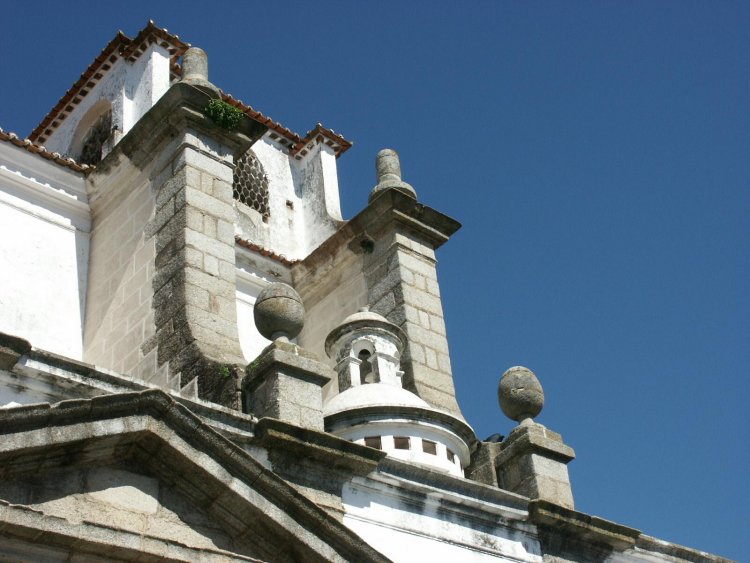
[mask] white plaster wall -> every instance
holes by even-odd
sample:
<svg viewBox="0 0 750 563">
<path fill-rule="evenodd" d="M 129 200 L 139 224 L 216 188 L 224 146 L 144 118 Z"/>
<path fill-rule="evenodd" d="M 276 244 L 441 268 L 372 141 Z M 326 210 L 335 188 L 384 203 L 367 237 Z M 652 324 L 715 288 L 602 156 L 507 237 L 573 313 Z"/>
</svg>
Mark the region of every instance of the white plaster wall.
<svg viewBox="0 0 750 563">
<path fill-rule="evenodd" d="M 272 343 L 259 333 L 255 324 L 253 311 L 255 303 L 260 292 L 269 284 L 278 281 L 290 284 L 290 276 L 286 267 L 266 257 L 261 256 L 250 250 L 236 246 L 236 291 L 237 325 L 240 344 L 245 360 L 249 363 L 257 357 L 264 348 Z"/>
<path fill-rule="evenodd" d="M 236 297 L 237 311 L 237 324 L 240 344 L 245 360 L 249 363 L 258 356 L 263 349 L 271 343 L 259 333 L 254 323 L 254 305 L 260 292 L 270 281 L 255 271 L 243 268 L 238 268 Z"/>
<path fill-rule="evenodd" d="M 51 134 L 44 144 L 48 150 L 77 158 L 78 154 L 72 154 L 73 149 L 72 144 L 81 120 L 85 118 L 88 111 L 102 99 L 110 100 L 112 107 L 112 125 L 122 128 L 123 120 L 123 100 L 122 91 L 127 69 L 127 64 L 119 58 L 107 73 L 88 93 L 75 108 L 73 112 L 69 114 Z"/>
<path fill-rule="evenodd" d="M 269 216 L 267 222 L 263 222 L 260 214 L 238 202 L 238 222 L 241 236 L 254 243 L 272 250 L 277 254 L 283 255 L 290 259 L 303 258 L 307 247 L 301 205 L 301 197 L 295 191 L 290 158 L 282 149 L 275 144 L 264 138 L 254 144 L 252 149 L 261 163 L 268 178 L 269 198 Z M 291 202 L 291 207 L 286 204 Z"/>
<path fill-rule="evenodd" d="M 540 563 L 542 559 L 540 546 L 534 535 L 523 529 L 523 525 L 513 526 L 500 514 L 501 510 L 488 504 L 480 522 L 475 511 L 461 508 L 462 499 L 447 492 L 412 495 L 398 486 L 379 485 L 356 480 L 343 489 L 344 524 L 361 536 L 366 542 L 395 562 L 431 561 L 436 562 L 465 562 L 506 561 Z"/>
<path fill-rule="evenodd" d="M 137 120 L 165 93 L 169 86 L 169 55 L 165 49 L 155 44 L 149 47 L 133 64 L 119 58 L 73 110 L 51 134 L 44 144 L 48 150 L 77 158 L 72 145 L 81 121 L 95 104 L 104 98 L 112 103 L 112 125 L 118 127 L 123 134 L 127 133 Z"/>
<path fill-rule="evenodd" d="M 153 44 L 147 51 L 126 69 L 124 85 L 124 108 L 123 133 L 127 133 L 135 124 L 158 100 L 169 88 L 169 53 L 163 48 Z"/>
<path fill-rule="evenodd" d="M 16 406 L 43 402 L 54 403 L 67 398 L 61 393 L 60 389 L 40 379 L 30 378 L 8 371 L 0 370 L 0 408 L 10 408 Z"/>
<path fill-rule="evenodd" d="M 334 233 L 338 227 L 337 221 L 342 221 L 341 216 L 335 154 L 331 148 L 318 143 L 302 161 L 294 161 L 296 165 L 296 180 L 302 195 L 306 235 L 307 253 L 312 251 Z"/>
<path fill-rule="evenodd" d="M 303 161 L 298 161 L 266 136 L 254 144 L 252 148 L 267 174 L 269 187 L 269 216 L 267 222 L 262 221 L 260 214 L 238 203 L 238 220 L 240 235 L 256 244 L 267 248 L 290 259 L 302 259 L 337 230 L 341 217 L 335 155 L 331 148 L 319 144 Z"/>
<path fill-rule="evenodd" d="M 89 246 L 89 216 L 83 177 L 21 149 L 0 142 L 0 331 L 28 339 L 33 346 L 76 359 L 82 357 L 82 320 L 84 315 Z"/>
<path fill-rule="evenodd" d="M 462 467 L 468 465 L 469 457 L 468 447 L 453 433 L 436 425 L 417 421 L 405 421 L 387 420 L 385 421 L 369 421 L 362 424 L 332 431 L 336 435 L 344 439 L 365 445 L 364 438 L 371 436 L 381 436 L 382 450 L 392 457 L 405 461 L 431 467 L 436 470 L 459 477 L 465 476 Z M 408 450 L 395 448 L 394 437 L 410 437 L 410 446 Z M 422 439 L 435 442 L 437 451 L 436 455 L 425 453 L 422 447 Z M 455 454 L 454 462 L 449 461 L 447 454 L 447 447 Z"/>
</svg>

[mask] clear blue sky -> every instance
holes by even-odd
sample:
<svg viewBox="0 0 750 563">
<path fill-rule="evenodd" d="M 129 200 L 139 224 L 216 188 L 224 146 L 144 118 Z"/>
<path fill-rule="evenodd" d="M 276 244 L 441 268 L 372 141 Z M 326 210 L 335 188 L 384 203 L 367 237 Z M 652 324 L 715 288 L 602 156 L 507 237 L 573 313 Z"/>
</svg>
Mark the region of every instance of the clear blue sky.
<svg viewBox="0 0 750 563">
<path fill-rule="evenodd" d="M 547 406 L 538 421 L 561 433 L 579 456 L 570 466 L 577 509 L 629 525 L 661 538 L 737 559 L 750 559 L 749 479 L 750 253 L 750 4 L 741 2 L 636 1 L 604 2 L 378 2 L 173 3 L 132 1 L 118 4 L 59 2 L 6 2 L 0 42 L 0 127 L 26 136 L 120 28 L 131 37 L 150 19 L 209 53 L 211 78 L 217 85 L 301 134 L 320 121 L 356 142 L 338 164 L 345 215 L 351 217 L 363 207 L 374 180 L 374 154 L 383 146 L 400 151 L 404 178 L 416 188 L 421 201 L 461 221 L 465 226 L 439 252 L 439 268 L 455 378 L 463 412 L 480 437 L 511 430 L 495 403 L 497 380 L 506 368 L 520 363 L 534 369 L 546 390 Z"/>
</svg>

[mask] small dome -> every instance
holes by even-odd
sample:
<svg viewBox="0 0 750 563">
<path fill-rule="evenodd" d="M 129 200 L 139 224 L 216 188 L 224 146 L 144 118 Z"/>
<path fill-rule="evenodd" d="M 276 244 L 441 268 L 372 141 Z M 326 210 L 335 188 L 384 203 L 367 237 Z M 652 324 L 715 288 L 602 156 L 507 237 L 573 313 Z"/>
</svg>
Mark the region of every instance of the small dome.
<svg viewBox="0 0 750 563">
<path fill-rule="evenodd" d="M 325 341 L 325 350 L 327 355 L 332 358 L 334 353 L 333 346 L 342 336 L 362 330 L 368 331 L 383 331 L 394 336 L 398 342 L 399 353 L 401 353 L 405 347 L 407 342 L 406 336 L 402 329 L 389 321 L 383 316 L 377 313 L 370 311 L 368 307 L 364 307 L 355 313 L 348 316 L 335 328 L 330 332 Z"/>
<path fill-rule="evenodd" d="M 356 322 L 367 321 L 373 321 L 377 323 L 388 323 L 389 321 L 383 316 L 377 313 L 370 311 L 368 307 L 363 307 L 356 312 L 348 316 L 342 321 L 342 325 Z"/>
<path fill-rule="evenodd" d="M 341 412 L 364 407 L 383 406 L 399 406 L 418 407 L 433 410 L 426 402 L 414 394 L 404 389 L 391 385 L 379 383 L 373 383 L 352 387 L 333 397 L 324 405 L 324 416 L 329 416 Z"/>
</svg>

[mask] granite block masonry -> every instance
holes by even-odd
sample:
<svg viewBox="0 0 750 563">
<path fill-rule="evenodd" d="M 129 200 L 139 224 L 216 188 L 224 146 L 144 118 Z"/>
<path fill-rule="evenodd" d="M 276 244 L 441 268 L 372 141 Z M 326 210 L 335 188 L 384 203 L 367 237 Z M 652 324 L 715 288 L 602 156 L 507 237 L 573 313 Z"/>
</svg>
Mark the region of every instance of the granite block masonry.
<svg viewBox="0 0 750 563">
<path fill-rule="evenodd" d="M 144 243 L 135 247 L 134 254 L 149 266 L 135 292 L 148 307 L 144 327 L 136 333 L 140 338 L 124 339 L 116 351 L 92 350 L 85 357 L 99 365 L 130 371 L 161 386 L 176 389 L 195 387 L 200 398 L 234 408 L 239 408 L 239 382 L 245 362 L 239 345 L 236 314 L 236 298 L 234 220 L 232 185 L 234 160 L 265 132 L 266 127 L 245 116 L 236 130 L 230 131 L 212 122 L 203 112 L 209 101 L 219 95 L 207 86 L 207 76 L 198 76 L 205 67 L 205 54 L 190 49 L 186 55 L 189 81 L 174 83 L 165 94 L 123 138 L 89 178 L 103 209 L 113 206 L 118 194 L 144 186 L 150 193 L 144 213 L 148 218 L 139 229 Z M 90 325 L 96 344 L 95 326 L 118 326 L 120 319 L 103 317 L 100 323 Z M 134 358 L 131 366 L 112 366 L 107 361 L 107 357 Z M 96 233 L 102 240 L 110 237 L 110 246 L 117 247 L 116 233 L 104 230 Z M 107 287 L 92 287 L 92 294 L 107 296 Z M 113 316 L 108 306 L 97 308 L 95 303 L 91 311 L 103 310 L 105 315 Z"/>
<path fill-rule="evenodd" d="M 401 170 L 397 152 L 386 148 L 377 155 L 376 166 L 379 182 L 370 194 L 370 206 L 378 210 L 371 223 L 366 227 L 368 236 L 372 237 L 373 250 L 363 258 L 368 300 L 372 311 L 379 313 L 398 326 L 406 333 L 409 343 L 402 359 L 405 388 L 412 390 L 430 404 L 457 416 L 462 417 L 455 395 L 445 324 L 437 277 L 435 249 L 447 240 L 460 226 L 458 222 L 418 203 L 414 189 L 400 179 Z"/>
<path fill-rule="evenodd" d="M 321 361 L 312 353 L 289 341 L 299 335 L 304 323 L 304 309 L 301 299 L 294 289 L 284 283 L 272 283 L 258 295 L 254 311 L 254 317 L 257 328 L 264 337 L 275 340 L 246 368 L 247 375 L 242 382 L 243 410 L 259 417 L 269 417 L 306 428 L 322 431 L 324 427 L 322 389 L 334 376 L 333 370 Z"/>
<path fill-rule="evenodd" d="M 510 418 L 519 422 L 518 426 L 512 430 L 507 439 L 500 444 L 500 450 L 495 459 L 498 485 L 502 488 L 535 499 L 540 499 L 570 509 L 574 509 L 574 504 L 567 465 L 575 456 L 573 449 L 563 443 L 561 436 L 533 420 L 542 410 L 544 403 L 544 393 L 541 385 L 533 372 L 521 365 L 508 369 L 499 381 L 498 398 L 502 411 Z"/>
</svg>

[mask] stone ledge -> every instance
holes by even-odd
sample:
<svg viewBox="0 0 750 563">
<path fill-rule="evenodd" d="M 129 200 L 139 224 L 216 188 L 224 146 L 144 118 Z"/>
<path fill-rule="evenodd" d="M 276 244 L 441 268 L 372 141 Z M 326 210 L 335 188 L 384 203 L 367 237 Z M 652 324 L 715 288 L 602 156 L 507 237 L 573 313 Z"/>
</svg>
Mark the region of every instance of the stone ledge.
<svg viewBox="0 0 750 563">
<path fill-rule="evenodd" d="M 27 340 L 0 332 L 0 369 L 11 371 L 20 358 L 31 350 L 31 345 Z"/>
<path fill-rule="evenodd" d="M 656 553 L 676 558 L 693 563 L 737 563 L 732 560 L 716 555 L 664 541 L 642 533 L 638 538 L 636 544 L 636 549 L 642 549 L 652 553 Z"/>
<path fill-rule="evenodd" d="M 88 363 L 72 359 L 39 349 L 32 348 L 14 370 L 16 374 L 44 382 L 59 389 L 60 401 L 65 400 L 67 395 L 74 395 L 84 398 L 89 398 L 106 394 L 145 391 L 151 389 L 162 389 L 175 401 L 186 407 L 209 425 L 235 440 L 246 441 L 252 432 L 256 419 L 251 416 L 218 404 L 199 399 L 180 396 L 177 392 L 164 390 L 159 385 L 101 368 Z"/>
<path fill-rule="evenodd" d="M 71 555 L 93 555 L 120 558 L 124 560 L 174 560 L 215 562 L 236 561 L 246 561 L 255 562 L 260 560 L 219 549 L 195 548 L 176 541 L 143 534 L 137 534 L 131 531 L 85 520 L 79 523 L 48 515 L 25 506 L 10 504 L 0 499 L 0 526 L 3 536 L 23 541 L 42 542 L 48 547 L 68 550 Z"/>
<path fill-rule="evenodd" d="M 501 451 L 495 460 L 496 468 L 507 463 L 511 458 L 530 453 L 536 453 L 566 464 L 575 458 L 575 453 L 573 449 L 562 442 L 559 434 L 548 430 L 537 422 L 529 426 L 519 426 L 515 428 L 501 445 Z"/>
<path fill-rule="evenodd" d="M 277 448 L 283 448 L 332 468 L 349 470 L 356 475 L 364 476 L 371 473 L 386 456 L 385 452 L 350 442 L 327 433 L 303 428 L 271 418 L 261 418 L 255 426 L 255 438 L 258 444 L 270 450 Z"/>
<path fill-rule="evenodd" d="M 539 526 L 544 527 L 557 534 L 570 536 L 584 542 L 606 546 L 616 551 L 621 552 L 633 547 L 641 533 L 640 531 L 594 516 L 568 509 L 544 500 L 533 500 L 529 502 L 529 521 Z"/>
<path fill-rule="evenodd" d="M 280 372 L 320 386 L 326 385 L 335 375 L 330 367 L 320 361 L 316 355 L 294 344 L 277 340 L 265 348 L 255 360 L 247 366 L 247 374 L 243 379 L 241 386 L 243 392 L 252 393 L 264 380 L 263 374 L 276 370 Z"/>
<path fill-rule="evenodd" d="M 259 528 L 266 530 L 277 560 L 294 559 L 386 562 L 386 558 L 367 545 L 354 533 L 267 468 L 245 451 L 218 434 L 187 409 L 159 390 L 138 392 L 59 402 L 55 405 L 38 404 L 0 410 L 0 423 L 4 445 L 0 467 L 7 471 L 11 461 L 20 465 L 18 469 L 28 470 L 28 456 L 40 462 L 44 469 L 71 465 L 71 459 L 84 463 L 111 463 L 113 456 L 137 456 L 138 462 L 161 479 L 171 483 L 178 479 L 187 490 L 200 489 L 203 501 L 217 511 L 217 517 L 226 512 L 243 525 L 235 531 L 239 538 Z M 300 541 L 293 546 L 277 543 L 288 534 L 295 534 Z M 234 485 L 235 480 L 256 493 L 245 497 Z M 213 471 L 217 463 L 225 474 L 218 475 Z M 336 455 L 340 457 L 341 445 L 337 445 Z M 49 451 L 63 455 L 44 455 Z"/>
</svg>

